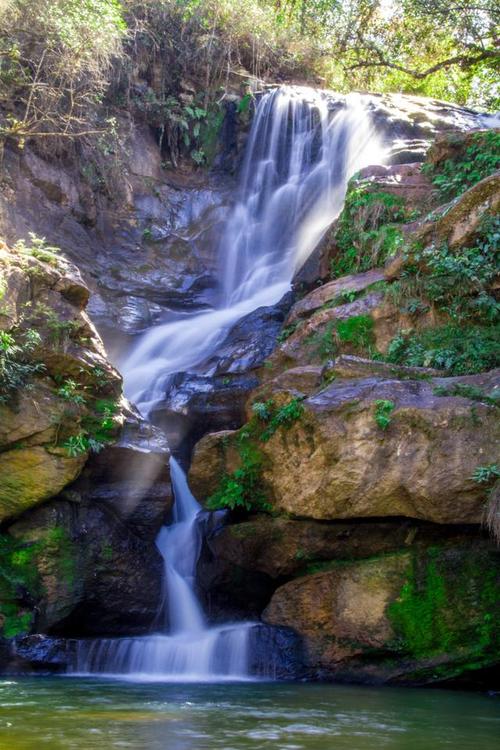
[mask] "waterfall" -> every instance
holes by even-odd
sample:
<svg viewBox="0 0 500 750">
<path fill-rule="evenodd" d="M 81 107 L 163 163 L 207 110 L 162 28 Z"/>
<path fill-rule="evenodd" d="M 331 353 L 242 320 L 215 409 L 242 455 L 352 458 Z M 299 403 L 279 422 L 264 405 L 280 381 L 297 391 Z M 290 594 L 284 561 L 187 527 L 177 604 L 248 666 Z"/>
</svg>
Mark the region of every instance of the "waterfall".
<svg viewBox="0 0 500 750">
<path fill-rule="evenodd" d="M 175 500 L 172 524 L 162 528 L 157 539 L 157 546 L 164 560 L 164 593 L 159 612 L 161 630 L 165 633 L 150 636 L 82 641 L 78 643 L 76 672 L 81 673 L 97 673 L 128 675 L 140 680 L 197 681 L 232 679 L 243 679 L 247 678 L 248 636 L 253 623 L 228 624 L 218 627 L 208 627 L 195 592 L 195 572 L 200 546 L 198 515 L 201 509 L 189 489 L 184 473 L 176 461 L 171 458 L 171 474 Z"/>
<path fill-rule="evenodd" d="M 288 290 L 295 270 L 302 265 L 342 208 L 348 179 L 360 168 L 382 158 L 362 96 L 332 97 L 326 93 L 298 87 L 284 87 L 265 94 L 258 105 L 250 133 L 238 193 L 221 236 L 218 252 L 221 282 L 219 309 L 161 324 L 144 334 L 122 367 L 127 395 L 146 416 L 165 394 L 171 374 L 192 370 L 212 353 L 234 323 L 258 307 L 276 304 Z M 172 523 L 161 530 L 156 543 L 165 563 L 165 589 L 159 612 L 160 633 L 149 636 L 79 642 L 77 671 L 139 675 L 143 678 L 176 680 L 241 679 L 247 675 L 249 634 L 254 623 L 239 623 L 209 628 L 196 595 L 195 572 L 201 542 L 198 521 L 199 507 L 178 464 L 171 459 L 171 471 L 175 500 Z"/>
<path fill-rule="evenodd" d="M 221 283 L 219 307 L 215 310 L 187 316 L 183 319 L 158 325 L 143 335 L 121 367 L 125 380 L 126 396 L 147 415 L 165 394 L 171 374 L 192 370 L 213 352 L 232 326 L 242 317 L 260 307 L 276 304 L 289 289 L 293 274 L 305 261 L 342 208 L 348 180 L 359 169 L 372 163 L 381 163 L 382 153 L 367 108 L 369 98 L 354 94 L 335 98 L 325 92 L 299 87 L 286 86 L 265 94 L 259 102 L 250 133 L 235 203 L 229 214 L 218 248 Z"/>
</svg>

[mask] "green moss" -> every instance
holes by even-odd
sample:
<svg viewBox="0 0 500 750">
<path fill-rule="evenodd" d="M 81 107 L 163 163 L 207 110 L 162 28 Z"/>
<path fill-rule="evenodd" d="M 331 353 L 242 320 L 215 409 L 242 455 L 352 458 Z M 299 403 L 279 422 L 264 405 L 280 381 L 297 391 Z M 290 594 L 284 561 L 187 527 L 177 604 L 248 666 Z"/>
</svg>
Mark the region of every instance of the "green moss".
<svg viewBox="0 0 500 750">
<path fill-rule="evenodd" d="M 29 630 L 32 620 L 32 613 L 25 611 L 30 601 L 40 593 L 40 581 L 36 564 L 36 558 L 40 551 L 40 544 L 28 544 L 13 538 L 7 534 L 0 534 L 0 614 L 2 618 L 2 632 L 5 637 L 12 637 Z"/>
<path fill-rule="evenodd" d="M 214 510 L 223 508 L 236 509 L 247 511 L 254 510 L 271 511 L 271 506 L 267 499 L 266 491 L 262 481 L 262 472 L 264 465 L 264 456 L 258 443 L 266 442 L 280 429 L 287 430 L 300 418 L 304 410 L 300 399 L 296 398 L 277 408 L 272 400 L 265 402 L 256 402 L 253 406 L 254 416 L 240 432 L 237 437 L 235 446 L 239 454 L 240 465 L 234 472 L 223 476 L 216 490 L 207 500 L 207 509 Z"/>
<path fill-rule="evenodd" d="M 374 326 L 374 322 L 370 315 L 358 315 L 337 322 L 336 327 L 336 332 L 340 342 L 351 345 L 358 350 L 368 350 L 374 344 L 374 336 L 373 332 Z"/>
<path fill-rule="evenodd" d="M 467 549 L 457 556 L 456 551 L 431 548 L 426 551 L 415 554 L 405 582 L 396 601 L 389 605 L 387 612 L 396 636 L 393 646 L 398 650 L 406 651 L 416 658 L 424 658 L 442 654 L 467 654 L 467 660 L 487 659 L 500 654 L 500 646 L 494 625 L 500 614 L 500 583 L 494 561 L 490 555 L 477 553 L 469 554 Z"/>
<path fill-rule="evenodd" d="M 55 560 L 57 572 L 70 588 L 74 583 L 76 572 L 71 540 L 64 528 L 56 526 L 49 529 L 43 530 L 35 540 L 13 538 L 7 533 L 0 534 L 0 614 L 2 618 L 2 632 L 5 637 L 13 637 L 29 631 L 33 621 L 33 611 L 35 603 L 43 594 L 43 587 L 38 565 L 43 565 L 43 560 L 49 558 Z"/>
</svg>

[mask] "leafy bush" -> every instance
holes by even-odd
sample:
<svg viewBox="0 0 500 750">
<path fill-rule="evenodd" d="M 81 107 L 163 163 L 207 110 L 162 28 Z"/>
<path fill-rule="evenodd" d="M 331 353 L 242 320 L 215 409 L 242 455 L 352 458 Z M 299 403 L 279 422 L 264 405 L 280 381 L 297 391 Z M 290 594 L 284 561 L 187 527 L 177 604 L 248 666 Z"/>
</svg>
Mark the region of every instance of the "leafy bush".
<svg viewBox="0 0 500 750">
<path fill-rule="evenodd" d="M 255 402 L 252 408 L 255 415 L 239 433 L 236 444 L 240 460 L 240 467 L 230 474 L 223 477 L 216 491 L 208 499 L 206 507 L 210 510 L 227 509 L 249 511 L 255 510 L 270 511 L 271 507 L 267 500 L 266 492 L 262 482 L 263 456 L 258 444 L 259 442 L 266 442 L 281 428 L 288 429 L 302 416 L 304 408 L 299 399 L 295 398 L 277 409 L 273 401 Z"/>
<path fill-rule="evenodd" d="M 365 271 L 383 263 L 403 245 L 403 235 L 395 223 L 402 222 L 409 218 L 401 198 L 382 191 L 371 191 L 369 185 L 362 183 L 348 190 L 343 211 L 339 218 L 335 235 L 336 255 L 331 261 L 331 277 L 336 278 L 349 274 Z"/>
<path fill-rule="evenodd" d="M 484 222 L 474 246 L 450 250 L 445 243 L 437 248 L 433 245 L 413 254 L 413 263 L 407 270 L 406 281 L 411 276 L 418 276 L 421 293 L 424 298 L 455 320 L 475 319 L 479 321 L 493 322 L 499 318 L 500 306 L 490 292 L 490 287 L 498 272 L 499 261 L 500 217 L 490 217 Z"/>
<path fill-rule="evenodd" d="M 206 506 L 209 510 L 225 509 L 250 511 L 255 510 L 269 510 L 270 507 L 266 500 L 266 495 L 261 483 L 262 461 L 262 456 L 259 450 L 253 443 L 248 432 L 243 431 L 238 440 L 237 447 L 240 458 L 240 467 L 230 474 L 223 476 L 218 488 L 208 499 Z"/>
<path fill-rule="evenodd" d="M 375 421 L 381 429 L 386 430 L 389 426 L 391 422 L 391 415 L 395 408 L 394 402 L 387 400 L 375 400 Z"/>
<path fill-rule="evenodd" d="M 39 335 L 36 331 L 29 329 L 24 332 L 12 333 L 0 330 L 0 403 L 5 403 L 12 399 L 18 389 L 28 387 L 30 380 L 44 370 L 44 365 L 39 362 L 33 361 L 33 354 L 41 340 Z"/>
<path fill-rule="evenodd" d="M 463 326 L 452 323 L 440 326 L 407 333 L 402 332 L 395 337 L 390 344 L 385 359 L 390 363 L 412 366 L 430 367 L 444 370 L 453 375 L 472 374 L 492 369 L 500 365 L 500 326 Z"/>
<path fill-rule="evenodd" d="M 22 148 L 27 138 L 36 138 L 45 143 L 49 137 L 64 141 L 96 129 L 91 121 L 97 106 L 108 85 L 112 59 L 120 54 L 122 39 L 126 29 L 120 2 L 112 0 L 12 0 L 0 9 L 0 85 L 7 110 L 4 117 L 0 119 L 0 138 L 14 138 Z"/>
<path fill-rule="evenodd" d="M 116 430 L 116 426 L 114 418 L 118 408 L 117 404 L 112 401 L 97 399 L 92 406 L 93 411 L 85 416 L 81 420 L 81 430 L 76 434 L 70 436 L 63 444 L 64 447 L 70 457 L 76 457 L 90 451 L 98 454 L 105 446 L 105 445 L 113 440 Z"/>
<path fill-rule="evenodd" d="M 472 141 L 471 145 L 466 149 L 465 154 L 460 153 L 454 158 L 449 159 L 436 165 L 430 164 L 424 165 L 423 170 L 431 176 L 433 183 L 437 188 L 441 197 L 447 199 L 456 197 L 475 184 L 500 168 L 500 134 L 491 129 L 490 131 L 474 133 L 471 137 Z"/>
<path fill-rule="evenodd" d="M 368 350 L 372 346 L 374 338 L 373 336 L 374 322 L 371 316 L 367 315 L 358 315 L 337 322 L 336 327 L 336 332 L 339 340 L 343 343 L 350 344 L 358 350 Z"/>
<path fill-rule="evenodd" d="M 481 484 L 487 484 L 491 483 L 500 477 L 500 465 L 493 463 L 488 465 L 478 466 L 474 472 L 472 478 L 476 483 Z"/>
</svg>

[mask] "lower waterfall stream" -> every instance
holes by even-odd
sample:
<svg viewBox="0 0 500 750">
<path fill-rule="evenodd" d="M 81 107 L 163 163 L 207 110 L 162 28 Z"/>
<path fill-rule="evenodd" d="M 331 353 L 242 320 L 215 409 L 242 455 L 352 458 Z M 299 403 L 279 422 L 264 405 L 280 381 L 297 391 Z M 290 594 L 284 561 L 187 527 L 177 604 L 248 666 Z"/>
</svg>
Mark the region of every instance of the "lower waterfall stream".
<svg viewBox="0 0 500 750">
<path fill-rule="evenodd" d="M 258 103 L 248 140 L 237 199 L 228 216 L 218 249 L 221 283 L 219 308 L 212 311 L 185 316 L 182 320 L 159 325 L 144 334 L 122 365 L 126 394 L 146 417 L 166 392 L 170 378 L 174 373 L 191 371 L 214 352 L 234 323 L 257 308 L 276 304 L 289 289 L 294 272 L 302 265 L 342 208 L 349 178 L 362 167 L 382 160 L 381 148 L 364 99 L 357 95 L 333 98 L 324 92 L 298 87 L 282 87 L 264 94 Z M 172 458 L 171 471 L 175 502 L 172 524 L 162 528 L 156 542 L 165 564 L 165 590 L 158 617 L 159 632 L 150 636 L 84 641 L 79 643 L 76 670 L 80 673 L 129 674 L 152 680 L 193 681 L 249 678 L 250 633 L 255 623 L 239 623 L 213 627 L 207 624 L 195 591 L 195 574 L 200 545 L 200 532 L 197 516 L 201 509 L 191 493 L 180 465 Z"/>
</svg>

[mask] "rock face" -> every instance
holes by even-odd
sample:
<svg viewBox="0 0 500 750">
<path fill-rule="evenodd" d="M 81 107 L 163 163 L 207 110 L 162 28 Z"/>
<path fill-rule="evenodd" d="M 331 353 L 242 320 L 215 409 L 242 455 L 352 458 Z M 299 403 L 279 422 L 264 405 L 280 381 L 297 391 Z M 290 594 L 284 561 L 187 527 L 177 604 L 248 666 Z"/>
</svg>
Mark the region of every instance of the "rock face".
<svg viewBox="0 0 500 750">
<path fill-rule="evenodd" d="M 480 542 L 457 546 L 439 546 L 412 552 L 403 551 L 369 560 L 331 564 L 329 570 L 296 579 L 278 589 L 263 615 L 264 622 L 291 627 L 303 634 L 307 665 L 314 675 L 348 681 L 425 683 L 447 678 L 494 663 L 500 656 L 500 645 L 494 624 L 499 612 L 499 552 Z"/>
<path fill-rule="evenodd" d="M 259 384 L 258 373 L 266 359 L 272 353 L 293 299 L 292 294 L 287 294 L 276 306 L 259 308 L 241 319 L 231 328 L 213 356 L 208 360 L 199 364 L 197 368 L 202 374 L 190 373 L 177 373 L 171 380 L 166 398 L 158 404 L 152 416 L 154 422 L 162 427 L 167 434 L 171 449 L 189 454 L 194 443 L 208 432 L 226 429 L 235 429 L 241 426 L 245 420 L 245 406 L 249 395 Z"/>
<path fill-rule="evenodd" d="M 163 564 L 153 540 L 168 515 L 172 500 L 168 467 L 169 452 L 164 436 L 141 419 L 121 397 L 121 378 L 107 361 L 102 343 L 84 311 L 89 294 L 77 271 L 42 241 L 33 240 L 32 244 L 20 243 L 11 251 L 5 245 L 0 248 L 1 291 L 0 330 L 0 520 L 4 523 L 0 537 L 0 624 L 6 637 L 33 630 L 82 634 L 144 632 L 154 620 L 160 598 Z"/>
<path fill-rule="evenodd" d="M 102 431 L 103 419 L 107 419 L 105 431 L 110 440 L 119 425 L 121 378 L 106 360 L 102 343 L 83 309 L 88 299 L 88 292 L 76 269 L 50 251 L 36 245 L 21 245 L 14 253 L 5 246 L 0 248 L 0 264 L 2 287 L 0 327 L 3 332 L 3 364 L 0 399 L 0 520 L 16 515 L 56 494 L 78 476 L 88 456 L 89 446 L 87 436 Z M 76 440 L 85 439 L 74 451 Z"/>
<path fill-rule="evenodd" d="M 481 523 L 484 508 L 484 491 L 471 477 L 478 465 L 494 463 L 497 454 L 495 444 L 499 437 L 496 408 L 490 404 L 471 401 L 467 398 L 435 395 L 434 390 L 440 382 L 364 378 L 336 382 L 302 402 L 304 413 L 288 430 L 279 430 L 259 446 L 263 460 L 262 478 L 274 510 L 324 520 L 359 517 L 404 516 L 442 523 Z M 196 447 L 190 472 L 191 485 L 206 498 L 213 491 L 221 474 L 231 471 L 237 458 L 227 450 L 228 438 L 223 434 L 205 437 Z M 391 410 L 390 422 L 384 430 L 377 422 L 377 407 L 382 402 L 389 403 Z M 487 376 L 479 376 L 477 382 L 491 391 L 498 382 L 498 372 Z"/>
<path fill-rule="evenodd" d="M 261 382 L 246 402 L 246 423 L 240 430 L 224 430 L 206 435 L 194 448 L 189 478 L 198 499 L 233 509 L 219 526 L 209 529 L 197 575 L 212 618 L 260 616 L 268 626 L 290 629 L 302 638 L 302 652 L 294 676 L 370 683 L 423 684 L 468 679 L 474 684 L 474 672 L 495 668 L 500 659 L 500 641 L 492 623 L 499 617 L 498 486 L 498 402 L 500 375 L 491 357 L 481 364 L 481 350 L 495 340 L 492 319 L 476 311 L 482 300 L 496 300 L 498 280 L 488 266 L 495 241 L 492 226 L 499 201 L 498 174 L 489 174 L 475 184 L 462 182 L 457 193 L 440 192 L 430 181 L 451 158 L 463 180 L 457 156 L 486 136 L 482 132 L 469 136 L 448 135 L 438 140 L 428 159 L 431 168 L 422 173 L 418 164 L 368 168 L 352 181 L 345 208 L 322 247 L 323 271 L 309 267 L 297 284 L 299 298 L 290 309 L 277 346 L 258 373 Z M 484 266 L 484 280 L 470 286 L 456 271 L 468 256 Z M 476 337 L 461 368 L 452 369 L 453 353 L 473 331 Z M 426 356 L 393 357 L 399 341 L 412 341 Z M 451 378 L 453 372 L 480 372 Z M 435 332 L 448 334 L 441 342 Z"/>
<path fill-rule="evenodd" d="M 129 413 L 121 439 L 92 458 L 86 465 L 79 479 L 67 487 L 60 496 L 27 513 L 5 527 L 0 543 L 7 554 L 4 561 L 7 570 L 18 582 L 17 588 L 3 590 L 0 605 L 4 628 L 8 635 L 33 629 L 39 632 L 84 636 L 103 634 L 120 635 L 146 632 L 153 624 L 161 597 L 163 562 L 154 543 L 160 527 L 167 519 L 172 501 L 168 469 L 169 452 L 162 435 Z"/>
</svg>

